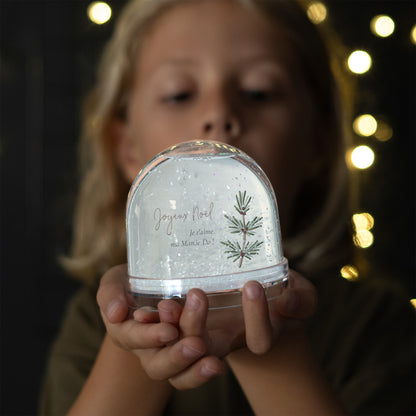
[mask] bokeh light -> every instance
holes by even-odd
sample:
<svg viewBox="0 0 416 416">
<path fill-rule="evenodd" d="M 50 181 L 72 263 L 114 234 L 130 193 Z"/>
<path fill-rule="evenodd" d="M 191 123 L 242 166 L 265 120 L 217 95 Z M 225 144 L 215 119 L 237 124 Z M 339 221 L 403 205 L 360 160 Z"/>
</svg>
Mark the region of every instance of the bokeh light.
<svg viewBox="0 0 416 416">
<path fill-rule="evenodd" d="M 326 19 L 327 15 L 327 9 L 325 5 L 321 2 L 317 1 L 318 2 L 313 2 L 308 6 L 307 10 L 307 14 L 309 18 L 313 23 L 317 24 L 321 23 Z"/>
<path fill-rule="evenodd" d="M 359 279 L 359 273 L 357 268 L 353 265 L 346 265 L 342 267 L 340 273 L 342 277 L 350 281 L 355 281 Z"/>
<path fill-rule="evenodd" d="M 416 25 L 414 25 L 411 30 L 410 37 L 412 43 L 416 45 Z"/>
<path fill-rule="evenodd" d="M 395 29 L 395 24 L 391 17 L 390 17 L 386 15 L 378 15 L 373 18 L 370 23 L 370 27 L 372 32 L 377 36 L 382 37 L 386 37 L 391 36 Z"/>
<path fill-rule="evenodd" d="M 354 224 L 355 231 L 367 230 L 371 230 L 374 226 L 374 219 L 372 215 L 368 213 L 357 213 L 352 216 L 353 225 Z"/>
<path fill-rule="evenodd" d="M 377 127 L 378 125 L 376 120 L 372 115 L 368 114 L 363 114 L 365 115 L 361 115 L 354 120 L 353 125 L 353 129 L 355 133 L 361 136 L 367 137 L 372 135 L 377 131 Z"/>
<path fill-rule="evenodd" d="M 374 237 L 371 231 L 367 230 L 361 230 L 357 232 L 356 232 L 354 236 L 353 237 L 353 241 L 356 246 L 362 248 L 366 248 L 370 247 L 373 243 L 374 241 Z"/>
<path fill-rule="evenodd" d="M 353 241 L 356 246 L 361 248 L 365 248 L 369 247 L 373 244 L 374 240 L 374 236 L 370 231 L 374 225 L 374 219 L 372 215 L 368 213 L 364 212 L 365 213 L 357 213 L 352 216 L 352 221 L 354 226 L 354 230 Z"/>
<path fill-rule="evenodd" d="M 87 14 L 89 18 L 93 23 L 101 25 L 102 24 L 106 23 L 111 17 L 112 12 L 111 8 L 107 3 L 103 2 L 93 2 L 88 6 L 87 10 Z"/>
<path fill-rule="evenodd" d="M 411 299 L 410 302 L 415 309 L 416 309 L 416 299 L 414 298 L 415 299 Z"/>
<path fill-rule="evenodd" d="M 377 130 L 374 135 L 374 137 L 378 140 L 382 142 L 385 142 L 391 139 L 393 135 L 393 129 L 387 122 L 381 121 L 378 122 Z"/>
<path fill-rule="evenodd" d="M 362 169 L 366 169 L 371 166 L 374 162 L 374 158 L 375 158 L 373 150 L 369 147 L 365 145 L 361 145 L 353 149 L 350 155 L 350 161 L 355 168 Z"/>
<path fill-rule="evenodd" d="M 350 71 L 356 74 L 362 74 L 368 71 L 371 67 L 372 63 L 372 59 L 368 52 L 361 50 L 357 50 L 352 52 L 348 58 L 347 64 Z"/>
</svg>

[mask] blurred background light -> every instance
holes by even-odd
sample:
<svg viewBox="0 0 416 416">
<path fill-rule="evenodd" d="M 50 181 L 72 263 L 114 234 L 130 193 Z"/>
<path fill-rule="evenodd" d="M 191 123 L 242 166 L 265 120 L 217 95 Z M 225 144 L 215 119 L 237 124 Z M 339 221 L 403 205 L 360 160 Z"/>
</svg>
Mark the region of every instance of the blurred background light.
<svg viewBox="0 0 416 416">
<path fill-rule="evenodd" d="M 313 23 L 317 24 L 321 23 L 326 19 L 327 15 L 327 9 L 325 5 L 321 2 L 317 1 L 319 2 L 313 2 L 308 6 L 307 10 L 307 14 L 309 18 Z"/>
<path fill-rule="evenodd" d="M 366 248 L 370 247 L 373 243 L 374 241 L 374 237 L 371 231 L 367 230 L 358 230 L 353 237 L 353 241 L 356 246 L 362 248 Z"/>
<path fill-rule="evenodd" d="M 382 142 L 383 142 L 387 141 L 391 139 L 393 135 L 393 130 L 391 126 L 386 122 L 382 121 L 378 121 L 377 129 L 374 135 L 376 139 Z"/>
<path fill-rule="evenodd" d="M 412 43 L 416 45 L 416 25 L 414 25 L 411 30 L 410 38 Z"/>
<path fill-rule="evenodd" d="M 359 274 L 358 270 L 355 266 L 351 265 L 346 265 L 342 267 L 340 272 L 342 277 L 350 281 L 355 281 L 359 279 Z"/>
<path fill-rule="evenodd" d="M 350 155 L 350 161 L 355 168 L 362 169 L 366 169 L 372 165 L 375 157 L 372 149 L 365 145 L 361 145 L 353 149 Z"/>
<path fill-rule="evenodd" d="M 394 31 L 395 27 L 395 24 L 393 20 L 389 16 L 385 15 L 378 15 L 373 18 L 370 23 L 370 27 L 373 34 L 380 37 L 387 37 L 391 35 Z"/>
<path fill-rule="evenodd" d="M 356 50 L 349 55 L 347 63 L 350 71 L 357 74 L 362 74 L 366 72 L 371 68 L 372 62 L 371 56 L 366 51 L 360 50 Z"/>
<path fill-rule="evenodd" d="M 358 213 L 353 215 L 352 220 L 356 231 L 366 230 L 370 230 L 373 228 L 374 224 L 374 219 L 372 215 L 368 213 Z"/>
<path fill-rule="evenodd" d="M 111 17 L 112 12 L 111 8 L 107 3 L 103 2 L 93 2 L 88 6 L 87 10 L 87 14 L 89 18 L 93 23 L 98 24 L 103 24 L 107 22 Z"/>
<path fill-rule="evenodd" d="M 410 301 L 413 307 L 416 309 L 416 299 L 411 299 Z"/>
<path fill-rule="evenodd" d="M 377 123 L 376 119 L 371 115 L 369 114 L 365 114 L 356 118 L 353 123 L 353 129 L 355 133 L 361 136 L 367 137 L 373 135 L 377 130 Z"/>
</svg>

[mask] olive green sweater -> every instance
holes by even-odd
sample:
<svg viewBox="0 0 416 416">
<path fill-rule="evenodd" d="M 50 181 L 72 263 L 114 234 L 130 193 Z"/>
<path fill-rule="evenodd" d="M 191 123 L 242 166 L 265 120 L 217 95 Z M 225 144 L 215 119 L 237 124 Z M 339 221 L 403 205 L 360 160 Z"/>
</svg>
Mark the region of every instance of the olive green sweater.
<svg viewBox="0 0 416 416">
<path fill-rule="evenodd" d="M 351 283 L 340 278 L 319 280 L 314 282 L 318 290 L 319 302 L 318 311 L 308 323 L 308 331 L 317 355 L 328 378 L 351 413 L 367 415 L 411 415 L 416 413 L 415 400 L 415 312 L 408 299 L 394 289 L 385 287 L 373 281 L 361 283 Z M 44 379 L 44 385 L 40 401 L 39 415 L 61 416 L 65 414 L 79 393 L 93 365 L 105 332 L 95 298 L 97 288 L 85 286 L 70 301 L 61 329 L 52 347 Z M 190 415 L 234 415 L 253 414 L 234 376 L 230 372 L 196 389 L 174 393 L 165 414 Z"/>
</svg>

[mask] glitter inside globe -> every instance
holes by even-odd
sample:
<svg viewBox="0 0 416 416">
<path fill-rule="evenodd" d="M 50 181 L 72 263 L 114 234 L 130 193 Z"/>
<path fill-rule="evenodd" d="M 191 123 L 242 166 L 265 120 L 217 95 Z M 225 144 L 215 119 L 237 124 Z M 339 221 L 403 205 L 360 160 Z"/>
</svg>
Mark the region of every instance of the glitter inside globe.
<svg viewBox="0 0 416 416">
<path fill-rule="evenodd" d="M 127 205 L 128 290 L 132 308 L 145 306 L 156 307 L 159 300 L 173 298 L 183 300 L 190 289 L 199 288 L 207 293 L 211 310 L 241 305 L 241 289 L 247 281 L 256 280 L 263 285 L 269 299 L 278 295 L 288 280 L 288 264 L 282 253 L 279 219 L 276 199 L 272 186 L 263 171 L 253 159 L 235 147 L 214 141 L 190 141 L 174 146 L 157 155 L 140 171 L 130 189 Z"/>
</svg>

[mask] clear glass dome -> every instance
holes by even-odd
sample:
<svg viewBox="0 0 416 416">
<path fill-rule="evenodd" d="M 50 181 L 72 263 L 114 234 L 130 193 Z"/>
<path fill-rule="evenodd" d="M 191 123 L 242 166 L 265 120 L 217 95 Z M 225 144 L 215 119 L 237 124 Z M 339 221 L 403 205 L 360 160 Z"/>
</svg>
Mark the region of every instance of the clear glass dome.
<svg viewBox="0 0 416 416">
<path fill-rule="evenodd" d="M 174 146 L 157 155 L 140 171 L 131 187 L 127 204 L 128 291 L 131 295 L 132 307 L 156 306 L 159 300 L 169 298 L 185 299 L 188 290 L 198 287 L 206 292 L 212 309 L 239 305 L 241 301 L 241 289 L 247 281 L 258 280 L 267 290 L 268 298 L 275 296 L 286 284 L 288 277 L 288 265 L 282 251 L 278 211 L 274 191 L 267 177 L 255 161 L 237 148 L 222 143 L 210 141 L 191 141 Z"/>
</svg>

